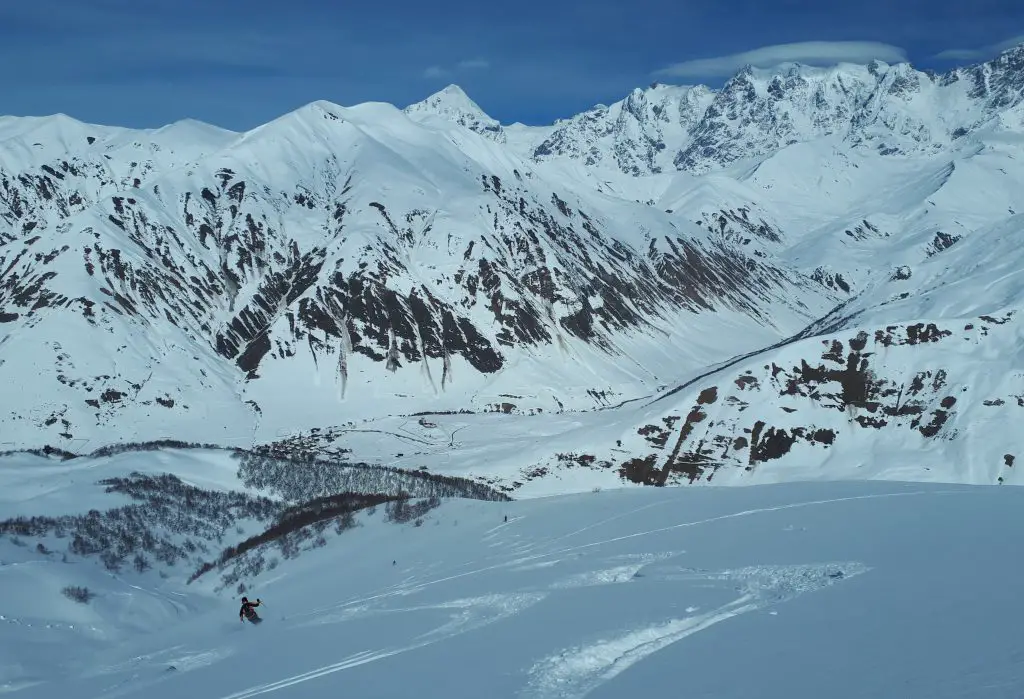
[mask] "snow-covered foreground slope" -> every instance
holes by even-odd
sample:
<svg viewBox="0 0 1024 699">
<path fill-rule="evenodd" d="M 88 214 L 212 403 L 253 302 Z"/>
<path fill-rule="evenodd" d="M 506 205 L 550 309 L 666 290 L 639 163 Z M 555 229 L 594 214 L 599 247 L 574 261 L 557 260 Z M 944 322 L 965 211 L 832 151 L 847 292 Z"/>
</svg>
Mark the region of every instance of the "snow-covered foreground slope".
<svg viewBox="0 0 1024 699">
<path fill-rule="evenodd" d="M 213 579 L 184 586 L 181 572 L 108 574 L 89 560 L 62 563 L 4 540 L 0 554 L 0 687 L 26 699 L 114 697 L 244 699 L 251 697 L 499 697 L 548 698 L 641 696 L 847 698 L 895 696 L 917 699 L 1016 698 L 1024 684 L 1024 647 L 1020 642 L 1017 585 L 1024 570 L 1016 549 L 1024 491 L 1015 488 L 833 482 L 732 488 L 620 490 L 502 503 L 448 500 L 415 523 L 388 523 L 381 511 L 358 515 L 359 526 L 245 581 L 249 596 L 265 600 L 261 627 L 238 623 L 236 594 L 212 592 Z M 97 594 L 85 605 L 61 596 L 64 585 L 87 586 Z"/>
</svg>

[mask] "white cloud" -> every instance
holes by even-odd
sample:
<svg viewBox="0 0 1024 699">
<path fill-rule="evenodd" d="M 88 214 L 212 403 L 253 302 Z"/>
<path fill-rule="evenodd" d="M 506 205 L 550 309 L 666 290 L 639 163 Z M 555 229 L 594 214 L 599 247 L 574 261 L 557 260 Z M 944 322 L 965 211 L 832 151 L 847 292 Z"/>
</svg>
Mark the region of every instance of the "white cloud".
<svg viewBox="0 0 1024 699">
<path fill-rule="evenodd" d="M 681 77 L 731 76 L 748 64 L 760 68 L 769 68 L 781 63 L 796 62 L 811 65 L 833 65 L 840 62 L 867 63 L 875 59 L 890 63 L 906 62 L 907 58 L 904 49 L 884 43 L 859 41 L 839 42 L 813 41 L 774 45 L 725 56 L 691 60 L 673 64 L 655 72 L 656 75 Z"/>
<path fill-rule="evenodd" d="M 445 69 L 437 65 L 431 66 L 425 69 L 422 76 L 427 79 L 442 79 L 447 77 L 451 74 Z"/>
<path fill-rule="evenodd" d="M 479 58 L 463 60 L 455 64 L 454 68 L 447 68 L 436 65 L 428 67 L 423 73 L 423 78 L 434 80 L 451 78 L 455 72 L 459 72 L 473 70 L 485 70 L 490 68 L 490 62 L 485 59 Z"/>
<path fill-rule="evenodd" d="M 949 49 L 936 54 L 933 58 L 943 60 L 982 60 L 990 58 L 1006 50 L 1022 44 L 1024 44 L 1024 35 L 1019 35 L 1001 42 L 978 48 L 972 49 Z"/>
</svg>

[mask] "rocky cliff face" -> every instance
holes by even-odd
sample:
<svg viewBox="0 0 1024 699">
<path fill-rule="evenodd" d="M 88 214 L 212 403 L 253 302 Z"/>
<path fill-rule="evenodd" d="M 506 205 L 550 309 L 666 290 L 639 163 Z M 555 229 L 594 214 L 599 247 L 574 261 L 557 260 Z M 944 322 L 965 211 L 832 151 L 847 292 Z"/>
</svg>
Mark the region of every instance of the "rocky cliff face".
<svg viewBox="0 0 1024 699">
<path fill-rule="evenodd" d="M 712 101 L 714 92 L 705 87 L 681 87 L 655 85 L 645 90 L 637 88 L 625 99 L 610 106 L 601 105 L 558 124 L 550 135 L 534 147 L 530 155 L 536 162 L 562 157 L 579 161 L 589 167 L 613 168 L 634 176 L 663 172 L 671 166 L 672 157 L 681 143 L 691 138 L 690 133 L 701 120 L 705 111 Z"/>
<path fill-rule="evenodd" d="M 590 167 L 611 168 L 630 175 L 655 174 L 674 170 L 703 173 L 769 154 L 787 146 L 833 135 L 849 145 L 872 149 L 882 155 L 937 153 L 986 124 L 1008 119 L 1018 125 L 1022 91 L 1021 64 L 1024 59 L 1024 47 L 1017 47 L 988 62 L 938 75 L 918 71 L 906 64 L 891 66 L 877 61 L 867 65 L 846 65 L 825 69 L 792 64 L 772 71 L 743 68 L 720 89 L 658 85 L 635 90 L 623 100 L 609 106 L 601 105 L 557 125 L 553 133 L 534 146 L 529 156 L 537 161 L 566 158 Z"/>
</svg>

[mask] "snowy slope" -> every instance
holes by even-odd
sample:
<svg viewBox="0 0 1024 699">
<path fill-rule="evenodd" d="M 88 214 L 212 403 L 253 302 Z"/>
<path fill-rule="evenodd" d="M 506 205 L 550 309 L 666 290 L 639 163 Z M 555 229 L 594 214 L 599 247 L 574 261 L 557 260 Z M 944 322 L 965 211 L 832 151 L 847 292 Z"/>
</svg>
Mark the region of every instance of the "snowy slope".
<svg viewBox="0 0 1024 699">
<path fill-rule="evenodd" d="M 658 84 L 638 90 L 611 106 L 601 105 L 556 125 L 554 131 L 538 132 L 536 140 L 520 142 L 531 148 L 530 157 L 539 161 L 568 159 L 603 169 L 633 175 L 654 174 L 674 170 L 702 173 L 736 165 L 751 164 L 785 146 L 836 137 L 849 148 L 885 157 L 935 154 L 956 146 L 960 138 L 993 125 L 1013 130 L 1022 123 L 1024 47 L 1017 46 L 988 62 L 938 75 L 919 71 L 908 64 L 888 65 L 877 60 L 867 65 L 840 64 L 827 69 L 787 63 L 770 70 L 745 67 L 717 91 L 703 86 L 670 86 Z"/>
<path fill-rule="evenodd" d="M 83 455 L 110 444 L 168 439 L 238 448 L 264 445 L 309 455 L 469 476 L 523 497 L 631 483 L 906 477 L 969 483 L 1019 482 L 1012 460 L 1021 450 L 1011 428 L 1020 394 L 1021 215 L 1024 211 L 1024 47 L 989 62 L 936 76 L 901 65 L 744 69 L 721 89 L 659 84 L 550 126 L 501 125 L 455 85 L 403 110 L 379 102 L 348 107 L 317 101 L 243 134 L 187 120 L 148 132 L 83 124 L 64 116 L 0 119 L 0 379 L 7 390 L 0 405 L 0 451 L 51 446 Z M 872 389 L 834 399 L 836 378 L 852 352 L 870 365 L 856 379 Z M 907 414 L 899 388 L 943 377 Z M 720 396 L 700 425 L 686 419 L 710 387 Z M 793 443 L 762 459 L 754 433 Z M 941 429 L 929 427 L 936 412 L 948 413 Z M 892 458 L 864 461 L 872 449 Z"/>
<path fill-rule="evenodd" d="M 376 463 L 477 478 L 518 498 L 547 496 L 637 483 L 651 485 L 704 484 L 740 485 L 805 480 L 879 479 L 984 484 L 1024 484 L 1020 461 L 1022 450 L 1017 427 L 1024 411 L 1024 334 L 1016 308 L 1002 313 L 923 322 L 856 326 L 789 342 L 724 363 L 650 397 L 583 414 L 519 416 L 459 414 L 369 420 L 280 438 L 274 448 L 337 460 Z"/>
<path fill-rule="evenodd" d="M 45 235 L 34 235 L 0 250 L 5 276 L 3 370 L 26 400 L 5 405 L 8 440 L 16 445 L 177 438 L 242 446 L 282 431 L 417 410 L 479 409 L 502 402 L 502 395 L 531 394 L 522 411 L 576 409 L 651 392 L 680 369 L 703 367 L 734 346 L 751 349 L 798 330 L 835 303 L 805 275 L 747 252 L 724 237 L 645 206 L 548 179 L 487 139 L 449 125 L 427 128 L 391 106 L 370 104 L 348 109 L 317 102 L 237 138 L 194 164 L 162 171 L 137 189 L 99 200 Z M 692 343 L 690 335 L 724 332 L 723 343 Z M 582 369 L 575 377 L 561 371 L 565 361 Z"/>
<path fill-rule="evenodd" d="M 689 132 L 700 120 L 712 100 L 713 92 L 704 86 L 672 86 L 656 84 L 646 90 L 636 89 L 625 99 L 610 106 L 600 105 L 570 119 L 556 124 L 554 130 L 545 134 L 539 143 L 530 143 L 533 158 L 540 161 L 562 158 L 580 161 L 589 167 L 616 170 L 632 175 L 656 174 L 672 168 L 672 151 L 667 150 L 667 144 L 677 144 L 687 141 Z"/>
<path fill-rule="evenodd" d="M 450 85 L 422 102 L 408 106 L 404 112 L 415 120 L 429 123 L 438 121 L 454 123 L 493 140 L 498 143 L 507 143 L 507 137 L 500 123 L 488 115 L 457 85 Z"/>
<path fill-rule="evenodd" d="M 13 696 L 44 699 L 59 697 L 332 697 L 347 693 L 385 697 L 558 697 L 607 697 L 643 694 L 730 697 L 770 696 L 851 698 L 896 695 L 913 699 L 1017 697 L 1024 675 L 1015 605 L 1021 560 L 1012 554 L 1024 491 L 1018 489 L 878 483 L 830 483 L 733 488 L 624 490 L 501 503 L 448 500 L 416 522 L 390 522 L 383 509 L 359 514 L 357 526 L 290 555 L 270 543 L 263 553 L 281 564 L 244 579 L 250 597 L 264 600 L 262 627 L 239 624 L 237 591 L 220 587 L 216 570 L 186 586 L 186 571 L 169 568 L 108 574 L 91 559 L 61 559 L 1 542 L 0 685 Z M 68 585 L 87 587 L 95 596 L 80 604 L 60 594 Z M 102 496 L 88 495 L 89 505 L 104 507 Z"/>
<path fill-rule="evenodd" d="M 100 199 L 126 189 L 139 187 L 144 180 L 169 168 L 180 167 L 227 144 L 235 137 L 234 133 L 192 120 L 183 120 L 158 129 L 139 130 L 84 124 L 64 115 L 48 117 L 0 117 L 0 222 L 0 243 L 8 242 L 21 233 L 23 239 L 55 226 L 87 208 Z"/>
</svg>

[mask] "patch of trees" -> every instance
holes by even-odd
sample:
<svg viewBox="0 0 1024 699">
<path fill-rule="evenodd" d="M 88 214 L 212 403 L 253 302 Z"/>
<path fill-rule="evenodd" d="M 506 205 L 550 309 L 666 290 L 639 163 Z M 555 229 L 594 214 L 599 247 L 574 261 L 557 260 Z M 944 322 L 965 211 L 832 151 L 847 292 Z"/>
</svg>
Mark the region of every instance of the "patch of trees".
<svg viewBox="0 0 1024 699">
<path fill-rule="evenodd" d="M 419 498 L 464 498 L 491 501 L 509 501 L 510 497 L 485 484 L 464 478 L 359 463 L 355 464 L 307 459 L 289 459 L 264 455 L 246 451 L 236 451 L 235 456 L 239 461 L 238 478 L 248 487 L 272 492 L 289 501 L 302 502 L 339 493 L 370 493 Z"/>
<path fill-rule="evenodd" d="M 62 594 L 73 601 L 83 604 L 87 604 L 95 597 L 95 593 L 94 593 L 86 587 L 76 586 L 69 586 L 62 588 Z"/>
<path fill-rule="evenodd" d="M 302 551 L 307 551 L 327 545 L 325 534 L 331 528 L 337 535 L 357 526 L 355 512 L 385 504 L 387 521 L 401 524 L 413 521 L 417 527 L 422 524 L 422 517 L 442 503 L 439 497 L 431 497 L 414 502 L 408 495 L 368 494 L 348 492 L 315 499 L 283 510 L 278 516 L 276 522 L 261 533 L 223 550 L 216 561 L 202 563 L 189 579 L 189 583 L 216 569 L 225 570 L 218 589 L 236 585 L 239 594 L 247 589 L 241 579 L 254 577 L 277 566 L 280 560 L 275 557 L 268 558 L 272 551 L 271 546 L 276 545 L 282 559 L 296 558 Z"/>
<path fill-rule="evenodd" d="M 42 457 L 56 457 L 62 460 L 77 459 L 79 455 L 50 445 L 46 445 L 41 448 L 37 448 L 18 450 L 11 450 L 0 452 L 0 457 L 4 457 L 26 453 Z"/>
<path fill-rule="evenodd" d="M 261 446 L 250 450 L 215 445 L 167 439 L 145 442 L 120 443 L 101 447 L 88 454 L 88 458 L 101 458 L 131 452 L 150 452 L 165 449 L 214 449 L 229 452 L 239 461 L 238 476 L 246 487 L 266 490 L 294 503 L 341 493 L 375 493 L 397 495 L 402 493 L 412 498 L 451 497 L 493 501 L 510 501 L 510 497 L 486 484 L 464 478 L 362 463 L 350 463 L 319 458 L 315 453 L 304 450 L 288 455 Z M 20 453 L 28 453 L 48 457 L 56 456 L 66 461 L 82 456 L 46 445 L 40 449 L 18 450 L 0 453 L 0 457 Z"/>
<path fill-rule="evenodd" d="M 148 452 L 166 449 L 210 449 L 225 450 L 223 446 L 212 444 L 208 444 L 168 439 L 143 442 L 129 442 L 106 445 L 95 450 L 87 456 L 94 458 L 106 457 L 129 452 Z"/>
<path fill-rule="evenodd" d="M 130 560 L 136 571 L 150 568 L 149 557 L 170 566 L 207 551 L 209 542 L 220 542 L 229 530 L 243 520 L 268 521 L 284 507 L 273 500 L 240 492 L 209 491 L 185 484 L 172 474 L 153 476 L 135 472 L 125 478 L 113 478 L 100 481 L 106 488 L 106 492 L 123 494 L 138 502 L 102 511 L 94 509 L 79 515 L 18 517 L 0 521 L 0 535 L 42 538 L 49 537 L 68 539 L 68 552 L 80 556 L 99 556 L 108 570 L 119 571 Z"/>
<path fill-rule="evenodd" d="M 129 452 L 149 452 L 165 449 L 225 449 L 239 461 L 238 475 L 244 486 L 275 494 L 280 501 L 239 491 L 206 490 L 187 484 L 172 474 L 132 474 L 98 481 L 108 492 L 128 497 L 130 504 L 75 515 L 18 517 L 0 521 L 0 536 L 68 540 L 67 553 L 84 557 L 97 556 L 111 572 L 129 566 L 140 572 L 151 569 L 155 561 L 170 567 L 182 561 L 199 564 L 189 582 L 214 569 L 229 569 L 222 578 L 225 586 L 276 567 L 278 558 L 267 559 L 277 548 L 284 559 L 296 557 L 300 552 L 325 545 L 329 528 L 338 534 L 356 526 L 355 512 L 383 504 L 388 522 L 422 524 L 423 517 L 448 497 L 507 502 L 512 498 L 488 485 L 463 478 L 364 464 L 352 464 L 321 460 L 315 457 L 286 458 L 245 450 L 171 440 L 111 445 L 94 451 L 88 456 L 98 458 Z M 222 549 L 214 562 L 203 562 L 213 546 L 223 547 L 230 533 L 243 534 L 242 523 L 255 523 L 265 528 L 261 533 Z M 79 456 L 49 447 L 30 453 L 67 460 Z M 40 540 L 35 549 L 46 557 L 54 553 Z"/>
<path fill-rule="evenodd" d="M 144 442 L 124 442 L 103 446 L 87 454 L 77 454 L 60 448 L 47 445 L 40 448 L 23 449 L 0 452 L 0 457 L 8 456 L 25 453 L 43 457 L 56 457 L 64 461 L 82 457 L 95 458 L 106 457 L 129 452 L 146 452 L 164 449 L 208 449 L 229 450 L 229 448 L 218 445 L 167 439 Z"/>
</svg>

